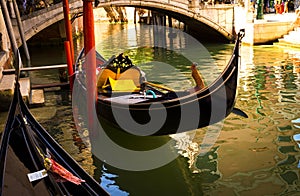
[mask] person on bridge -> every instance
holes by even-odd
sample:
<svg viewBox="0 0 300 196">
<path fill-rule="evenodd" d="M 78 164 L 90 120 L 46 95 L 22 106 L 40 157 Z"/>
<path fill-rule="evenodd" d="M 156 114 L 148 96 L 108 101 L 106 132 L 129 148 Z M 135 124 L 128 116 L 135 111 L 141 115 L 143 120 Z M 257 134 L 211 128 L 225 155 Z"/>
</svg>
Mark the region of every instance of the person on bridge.
<svg viewBox="0 0 300 196">
<path fill-rule="evenodd" d="M 280 13 L 280 9 L 281 5 L 278 0 L 277 2 L 276 0 L 275 8 L 275 12 L 276 14 Z"/>
<path fill-rule="evenodd" d="M 288 7 L 289 1 L 287 0 L 284 2 L 284 13 L 288 13 Z"/>
</svg>

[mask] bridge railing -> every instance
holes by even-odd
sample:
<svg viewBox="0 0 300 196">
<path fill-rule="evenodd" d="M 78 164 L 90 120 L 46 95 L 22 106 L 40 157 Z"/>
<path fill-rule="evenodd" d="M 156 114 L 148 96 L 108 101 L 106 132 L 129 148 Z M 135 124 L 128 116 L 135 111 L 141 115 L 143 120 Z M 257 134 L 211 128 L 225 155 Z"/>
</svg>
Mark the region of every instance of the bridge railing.
<svg viewBox="0 0 300 196">
<path fill-rule="evenodd" d="M 62 2 L 62 0 L 46 0 L 34 1 L 22 0 L 18 0 L 18 8 L 21 16 L 27 15 L 37 11 L 40 10 L 50 7 L 54 5 Z"/>
<path fill-rule="evenodd" d="M 148 4 L 146 5 L 153 3 L 155 4 L 159 1 L 157 0 L 100 0 L 100 2 L 99 6 L 104 6 L 110 4 L 124 5 L 137 5 L 142 6 Z M 188 8 L 188 0 L 160 0 L 159 3 L 162 4 L 171 5 L 182 8 Z"/>
<path fill-rule="evenodd" d="M 200 9 L 198 13 L 203 16 L 207 18 L 217 24 L 229 33 L 232 34 L 232 30 L 234 19 L 234 6 L 236 5 L 221 4 L 220 5 L 210 6 L 208 6 L 202 9 Z"/>
</svg>

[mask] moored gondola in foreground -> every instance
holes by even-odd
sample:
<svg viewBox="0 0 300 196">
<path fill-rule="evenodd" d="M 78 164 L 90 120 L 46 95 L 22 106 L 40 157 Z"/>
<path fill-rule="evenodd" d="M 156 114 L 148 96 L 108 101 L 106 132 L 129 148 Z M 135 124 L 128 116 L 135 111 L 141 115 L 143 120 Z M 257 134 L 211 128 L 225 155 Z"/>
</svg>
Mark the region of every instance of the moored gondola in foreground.
<svg viewBox="0 0 300 196">
<path fill-rule="evenodd" d="M 100 64 L 97 84 L 98 90 L 98 95 L 96 109 L 100 122 L 104 120 L 115 126 L 119 127 L 123 131 L 142 136 L 149 135 L 162 135 L 173 134 L 205 127 L 218 122 L 224 119 L 232 112 L 246 117 L 247 115 L 234 107 L 236 100 L 240 57 L 239 53 L 241 41 L 244 35 L 244 30 L 241 30 L 238 34 L 230 61 L 217 79 L 208 86 L 199 88 L 194 88 L 190 90 L 178 92 L 163 86 L 146 81 L 141 70 L 138 67 L 134 66 L 128 57 L 118 56 L 105 61 L 98 55 L 98 59 Z M 80 71 L 84 65 L 83 51 L 77 60 L 77 70 L 76 81 L 82 89 L 86 90 L 84 72 Z M 193 76 L 198 85 L 197 77 Z"/>
<path fill-rule="evenodd" d="M 60 146 L 34 118 L 27 107 L 22 98 L 19 87 L 18 73 L 16 79 L 14 96 L 10 108 L 5 129 L 1 138 L 0 161 L 0 195 L 78 195 L 108 195 L 106 191 L 102 189 L 98 182 L 91 177 L 65 150 L 60 147 Z M 17 57 L 18 67 L 21 61 Z"/>
</svg>

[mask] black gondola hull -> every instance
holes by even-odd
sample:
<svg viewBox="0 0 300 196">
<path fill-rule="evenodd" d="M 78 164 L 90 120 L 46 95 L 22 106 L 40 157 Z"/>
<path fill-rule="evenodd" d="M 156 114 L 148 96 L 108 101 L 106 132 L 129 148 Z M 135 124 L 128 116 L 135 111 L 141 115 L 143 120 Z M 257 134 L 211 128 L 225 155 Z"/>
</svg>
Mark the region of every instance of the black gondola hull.
<svg viewBox="0 0 300 196">
<path fill-rule="evenodd" d="M 136 135 L 162 135 L 173 134 L 205 127 L 221 121 L 224 119 L 233 111 L 236 99 L 237 91 L 239 67 L 239 52 L 241 41 L 244 34 L 242 30 L 238 35 L 231 59 L 219 77 L 211 84 L 203 89 L 193 93 L 187 92 L 170 92 L 159 97 L 152 99 L 136 93 L 131 94 L 113 93 L 110 95 L 100 93 L 97 100 L 96 111 L 100 122 L 103 120 L 123 131 Z"/>
<path fill-rule="evenodd" d="M 207 89 L 210 93 L 204 92 L 183 98 L 179 97 L 175 100 L 155 102 L 151 102 L 143 104 L 138 104 L 126 105 L 114 103 L 99 98 L 97 105 L 97 112 L 99 120 L 104 119 L 124 131 L 137 135 L 163 135 L 179 133 L 204 127 L 218 122 L 226 118 L 231 112 L 234 106 L 236 94 L 237 76 L 237 68 L 235 71 L 225 83 L 224 86 L 220 87 L 217 89 Z M 156 121 L 152 119 L 156 117 L 164 118 L 164 119 Z M 177 94 L 185 94 L 185 92 Z M 160 126 L 156 124 L 160 122 Z M 135 126 L 138 124 L 143 126 Z M 145 125 L 149 123 L 149 127 Z M 155 130 L 154 127 L 158 127 Z"/>
<path fill-rule="evenodd" d="M 0 149 L 0 172 L 1 176 L 0 181 L 0 195 L 87 195 L 108 195 L 106 191 L 101 187 L 99 183 L 95 180 L 59 145 L 37 121 L 32 115 L 23 100 L 20 91 L 18 79 L 18 73 L 17 73 L 14 96 L 9 111 L 5 129 L 1 136 Z M 64 171 L 68 171 L 74 176 L 85 181 L 78 185 L 70 181 L 66 180 L 61 176 L 51 170 L 47 170 L 47 175 L 40 179 L 30 182 L 27 174 L 47 169 L 45 165 L 45 156 L 49 154 L 51 159 L 63 167 Z M 20 57 L 19 57 L 17 66 L 20 67 Z"/>
</svg>

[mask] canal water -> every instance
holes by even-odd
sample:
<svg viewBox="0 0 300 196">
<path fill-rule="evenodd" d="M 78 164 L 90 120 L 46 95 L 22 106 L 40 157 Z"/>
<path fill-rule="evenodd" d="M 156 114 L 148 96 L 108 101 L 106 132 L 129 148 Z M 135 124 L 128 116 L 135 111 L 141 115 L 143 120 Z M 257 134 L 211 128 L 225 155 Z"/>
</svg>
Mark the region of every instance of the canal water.
<svg viewBox="0 0 300 196">
<path fill-rule="evenodd" d="M 154 149 L 167 144 L 170 151 L 164 151 L 144 160 L 151 162 L 162 160 L 170 154 L 176 154 L 175 158 L 170 161 L 166 161 L 158 167 L 141 170 L 135 170 L 117 167 L 101 157 L 94 156 L 91 152 L 92 146 L 86 140 L 89 134 L 86 129 L 77 129 L 73 119 L 72 99 L 67 89 L 63 90 L 57 89 L 45 90 L 46 102 L 43 107 L 34 107 L 30 109 L 38 120 L 61 145 L 112 195 L 299 195 L 300 191 L 299 161 L 300 123 L 300 92 L 300 70 L 299 59 L 300 51 L 286 49 L 271 45 L 257 46 L 241 46 L 241 57 L 240 74 L 236 107 L 244 111 L 250 117 L 244 118 L 231 113 L 224 121 L 208 127 L 170 136 L 148 137 L 143 138 L 130 136 L 119 132 L 112 128 L 108 130 L 110 138 L 116 143 L 129 151 L 139 151 L 145 154 Z M 130 56 L 135 64 L 139 64 L 146 74 L 148 80 L 157 81 L 177 90 L 187 89 L 195 84 L 190 76 L 189 61 L 181 56 L 189 56 L 184 51 L 177 51 L 176 47 L 188 48 L 189 53 L 195 48 L 187 47 L 188 43 L 195 45 L 185 40 L 185 35 L 179 36 L 181 40 L 175 39 L 173 50 L 162 50 L 161 42 L 168 43 L 168 38 L 173 35 L 167 29 L 168 37 L 153 45 L 148 43 L 156 43 L 152 31 L 145 31 L 141 26 L 96 23 L 96 36 L 97 50 L 107 59 L 113 55 L 122 52 Z M 207 84 L 213 81 L 220 73 L 229 60 L 234 44 L 206 44 L 196 45 L 203 49 L 197 58 L 189 57 L 199 63 L 199 68 Z M 46 46 L 40 47 L 30 47 L 33 65 L 61 64 L 65 62 L 63 47 Z M 38 72 L 32 72 L 33 83 L 46 83 L 58 80 L 56 70 Z M 0 112 L 1 128 L 3 128 L 6 116 L 6 112 Z M 78 39 L 75 43 L 77 55 L 82 45 L 82 40 Z M 127 161 L 123 157 L 119 160 L 120 164 Z M 141 44 L 140 40 L 147 40 L 150 42 Z M 167 65 L 158 67 L 153 64 Z"/>
</svg>

